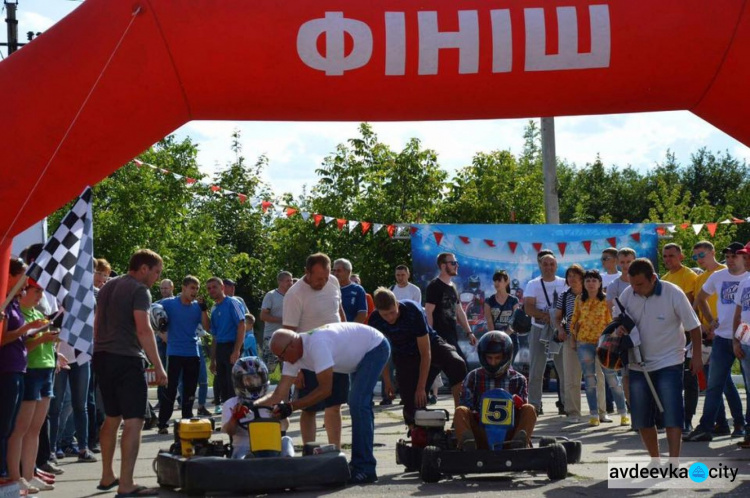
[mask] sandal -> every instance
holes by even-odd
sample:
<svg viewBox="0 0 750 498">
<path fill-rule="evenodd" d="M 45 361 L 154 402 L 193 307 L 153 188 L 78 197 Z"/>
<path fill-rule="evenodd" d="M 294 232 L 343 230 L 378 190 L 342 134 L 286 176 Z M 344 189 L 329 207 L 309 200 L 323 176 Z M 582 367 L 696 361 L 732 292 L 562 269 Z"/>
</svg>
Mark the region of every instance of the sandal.
<svg viewBox="0 0 750 498">
<path fill-rule="evenodd" d="M 159 490 L 155 488 L 148 488 L 145 486 L 138 486 L 130 492 L 126 493 L 117 493 L 114 498 L 133 498 L 142 497 L 159 496 Z"/>
<path fill-rule="evenodd" d="M 114 488 L 119 485 L 119 480 L 120 479 L 116 478 L 108 485 L 104 485 L 100 483 L 100 484 L 95 488 L 102 491 L 108 491 Z"/>
</svg>

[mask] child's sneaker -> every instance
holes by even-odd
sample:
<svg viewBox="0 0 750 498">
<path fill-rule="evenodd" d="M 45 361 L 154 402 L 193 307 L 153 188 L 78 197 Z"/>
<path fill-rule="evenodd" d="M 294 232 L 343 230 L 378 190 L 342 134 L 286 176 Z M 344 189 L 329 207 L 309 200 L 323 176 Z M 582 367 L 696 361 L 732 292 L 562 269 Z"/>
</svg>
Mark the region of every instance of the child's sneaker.
<svg viewBox="0 0 750 498">
<path fill-rule="evenodd" d="M 592 426 L 599 426 L 600 424 L 600 419 L 598 416 L 594 416 L 589 419 L 589 425 Z"/>
<path fill-rule="evenodd" d="M 621 421 L 620 425 L 623 426 L 627 426 L 631 425 L 631 421 L 629 416 L 627 414 L 623 414 L 621 417 Z"/>
</svg>

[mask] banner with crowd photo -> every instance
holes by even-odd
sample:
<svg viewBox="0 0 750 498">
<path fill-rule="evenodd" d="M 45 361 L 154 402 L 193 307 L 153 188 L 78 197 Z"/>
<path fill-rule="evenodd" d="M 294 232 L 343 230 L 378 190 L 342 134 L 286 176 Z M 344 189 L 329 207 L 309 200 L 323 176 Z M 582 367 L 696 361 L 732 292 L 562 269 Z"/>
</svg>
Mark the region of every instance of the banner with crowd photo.
<svg viewBox="0 0 750 498">
<path fill-rule="evenodd" d="M 474 332 L 479 336 L 487 330 L 483 311 L 485 298 L 495 293 L 491 275 L 497 270 L 504 270 L 510 275 L 511 293 L 523 301 L 523 292 L 528 281 L 541 275 L 535 255 L 542 249 L 550 249 L 558 260 L 558 275 L 563 276 L 568 266 L 577 263 L 586 269 L 598 269 L 602 272 L 601 251 L 610 247 L 629 247 L 635 250 L 638 257 L 648 257 L 656 266 L 658 236 L 655 224 L 592 224 L 570 225 L 460 225 L 444 224 L 428 225 L 412 225 L 411 238 L 414 283 L 420 287 L 424 295 L 428 283 L 438 275 L 436 259 L 440 252 L 453 252 L 459 263 L 458 274 L 453 280 L 459 292 L 461 301 Z"/>
</svg>

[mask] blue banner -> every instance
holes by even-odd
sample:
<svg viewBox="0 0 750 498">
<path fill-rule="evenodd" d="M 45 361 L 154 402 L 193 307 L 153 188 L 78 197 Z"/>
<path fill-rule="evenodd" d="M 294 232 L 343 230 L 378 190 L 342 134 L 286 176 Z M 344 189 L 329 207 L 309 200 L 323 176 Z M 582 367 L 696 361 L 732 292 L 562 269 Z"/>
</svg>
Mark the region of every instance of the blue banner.
<svg viewBox="0 0 750 498">
<path fill-rule="evenodd" d="M 486 330 L 483 308 L 484 298 L 495 294 L 491 275 L 497 270 L 505 270 L 511 278 L 511 294 L 523 299 L 523 291 L 528 281 L 541 275 L 536 259 L 537 248 L 552 250 L 558 261 L 558 275 L 563 276 L 568 266 L 576 262 L 585 269 L 596 269 L 603 271 L 601 260 L 601 250 L 611 247 L 631 247 L 639 257 L 647 257 L 656 265 L 658 237 L 655 224 L 514 225 L 461 225 L 439 224 L 434 225 L 413 225 L 411 240 L 414 283 L 420 287 L 424 295 L 427 284 L 439 274 L 436 261 L 439 252 L 453 252 L 459 262 L 458 275 L 453 279 L 472 328 L 478 336 Z"/>
</svg>

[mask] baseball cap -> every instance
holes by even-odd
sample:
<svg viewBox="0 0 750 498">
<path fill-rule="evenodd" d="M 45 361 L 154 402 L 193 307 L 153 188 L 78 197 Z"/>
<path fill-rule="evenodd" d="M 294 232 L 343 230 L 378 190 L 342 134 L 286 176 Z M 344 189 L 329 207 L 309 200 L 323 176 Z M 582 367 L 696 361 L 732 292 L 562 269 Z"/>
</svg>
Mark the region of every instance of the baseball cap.
<svg viewBox="0 0 750 498">
<path fill-rule="evenodd" d="M 28 287 L 35 287 L 41 289 L 42 289 L 41 285 L 33 279 L 29 278 L 27 278 L 26 285 Z"/>
<path fill-rule="evenodd" d="M 744 248 L 737 251 L 736 254 L 750 254 L 750 242 L 748 242 L 744 247 Z"/>
<path fill-rule="evenodd" d="M 223 279 L 223 285 L 225 286 L 229 286 L 236 287 L 236 282 L 231 279 Z"/>
<path fill-rule="evenodd" d="M 738 251 L 744 250 L 745 246 L 739 242 L 731 242 L 722 252 L 725 254 L 731 253 L 732 254 L 738 254 Z"/>
</svg>

